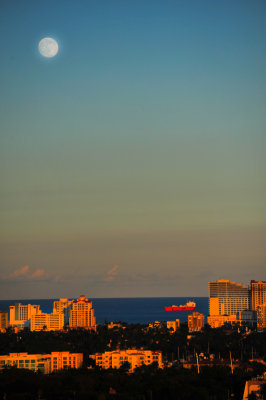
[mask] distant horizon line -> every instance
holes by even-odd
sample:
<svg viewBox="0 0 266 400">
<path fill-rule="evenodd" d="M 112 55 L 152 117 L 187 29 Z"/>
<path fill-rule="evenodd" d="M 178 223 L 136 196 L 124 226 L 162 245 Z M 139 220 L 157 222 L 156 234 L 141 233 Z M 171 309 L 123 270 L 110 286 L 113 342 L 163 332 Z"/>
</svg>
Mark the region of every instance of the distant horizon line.
<svg viewBox="0 0 266 400">
<path fill-rule="evenodd" d="M 197 296 L 193 295 L 195 296 L 135 296 L 123 297 L 117 296 L 119 297 L 90 297 L 90 299 L 135 299 L 140 298 L 138 299 L 145 298 L 151 298 L 149 299 L 158 298 L 205 298 L 209 296 Z M 15 298 L 5 299 L 0 299 L 0 301 L 16 301 L 35 300 L 46 300 L 65 299 L 73 300 L 71 299 L 75 299 L 78 297 L 67 297 L 61 296 L 63 297 L 35 298 L 21 298 L 13 299 Z"/>
</svg>

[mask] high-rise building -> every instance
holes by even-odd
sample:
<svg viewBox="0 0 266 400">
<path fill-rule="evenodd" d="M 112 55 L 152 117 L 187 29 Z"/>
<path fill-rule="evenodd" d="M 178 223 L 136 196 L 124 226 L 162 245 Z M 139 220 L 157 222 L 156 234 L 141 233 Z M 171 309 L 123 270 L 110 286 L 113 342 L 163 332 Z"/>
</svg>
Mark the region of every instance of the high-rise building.
<svg viewBox="0 0 266 400">
<path fill-rule="evenodd" d="M 257 316 L 257 330 L 258 332 L 262 332 L 265 328 L 266 330 L 266 301 L 264 304 L 260 305 L 258 305 L 256 310 Z"/>
<path fill-rule="evenodd" d="M 136 367 L 140 367 L 142 365 L 149 365 L 153 363 L 153 362 L 157 362 L 159 368 L 163 368 L 162 355 L 161 351 L 140 350 L 135 349 L 125 350 L 108 351 L 104 353 L 97 353 L 89 356 L 94 359 L 97 365 L 102 368 L 106 369 L 111 368 L 119 368 L 126 362 L 130 364 L 129 372 L 133 372 Z"/>
<path fill-rule="evenodd" d="M 65 324 L 67 324 L 69 323 L 70 313 L 72 305 L 72 300 L 68 300 L 67 298 L 62 298 L 57 301 L 54 301 L 53 306 L 53 313 L 62 313 L 64 314 L 64 318 Z"/>
<path fill-rule="evenodd" d="M 209 282 L 209 316 L 228 315 L 236 315 L 239 311 L 245 310 L 249 308 L 249 290 L 247 285 L 243 285 L 239 283 L 233 282 L 228 281 L 230 280 L 218 280 L 215 282 Z"/>
<path fill-rule="evenodd" d="M 8 320 L 8 312 L 6 311 L 0 311 L 0 332 L 4 332 L 7 329 L 9 325 Z"/>
<path fill-rule="evenodd" d="M 204 314 L 198 312 L 194 312 L 190 315 L 188 315 L 188 324 L 189 332 L 200 331 L 204 328 Z"/>
<path fill-rule="evenodd" d="M 72 303 L 72 307 L 70 312 L 69 327 L 72 328 L 76 328 L 83 327 L 81 328 L 96 330 L 96 319 L 94 315 L 94 310 L 92 307 L 92 301 L 87 299 L 84 295 L 81 295 L 77 300 L 73 300 Z"/>
<path fill-rule="evenodd" d="M 31 331 L 40 331 L 44 330 L 49 331 L 53 331 L 62 330 L 64 326 L 64 314 L 62 313 L 53 313 L 49 314 L 40 312 L 40 313 L 33 315 L 32 314 L 30 326 Z"/>
<path fill-rule="evenodd" d="M 24 305 L 20 303 L 15 303 L 15 305 L 14 306 L 10 306 L 10 326 L 16 326 L 20 328 L 26 327 L 25 326 L 27 321 L 28 321 L 28 323 L 32 316 L 41 312 L 40 307 L 40 305 L 32 305 L 30 304 Z"/>
<path fill-rule="evenodd" d="M 251 292 L 251 306 L 252 310 L 257 310 L 257 306 L 260 306 L 266 303 L 266 281 L 259 281 L 251 280 L 250 284 Z"/>
</svg>

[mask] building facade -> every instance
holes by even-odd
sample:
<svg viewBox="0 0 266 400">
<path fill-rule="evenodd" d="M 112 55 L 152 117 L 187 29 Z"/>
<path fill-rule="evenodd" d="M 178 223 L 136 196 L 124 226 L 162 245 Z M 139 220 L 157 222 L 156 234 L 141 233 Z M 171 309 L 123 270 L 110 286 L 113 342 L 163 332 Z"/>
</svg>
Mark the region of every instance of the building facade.
<svg viewBox="0 0 266 400">
<path fill-rule="evenodd" d="M 52 352 L 50 356 L 51 358 L 51 372 L 58 370 L 69 368 L 77 369 L 82 367 L 83 361 L 83 354 L 81 353 L 60 352 Z"/>
<path fill-rule="evenodd" d="M 204 327 L 204 314 L 198 313 L 200 312 L 194 312 L 190 315 L 188 315 L 188 326 L 189 332 L 201 331 Z"/>
<path fill-rule="evenodd" d="M 215 282 L 209 282 L 209 316 L 220 315 L 235 315 L 239 312 L 243 310 L 247 310 L 249 307 L 249 290 L 247 285 L 243 285 L 239 283 L 233 282 L 228 281 L 230 280 L 218 280 Z"/>
<path fill-rule="evenodd" d="M 64 314 L 64 318 L 65 324 L 67 324 L 69 323 L 70 313 L 72 306 L 72 300 L 68 300 L 67 298 L 62 298 L 53 302 L 53 313 L 62 313 Z"/>
<path fill-rule="evenodd" d="M 7 366 L 11 366 L 16 367 L 20 369 L 29 369 L 33 371 L 40 371 L 43 373 L 48 374 L 54 371 L 63 369 L 68 368 L 81 368 L 83 361 L 83 353 L 57 352 L 53 352 L 50 354 L 39 354 L 17 353 L 11 353 L 8 355 L 4 355 L 0 356 L 0 369 L 3 369 Z"/>
<path fill-rule="evenodd" d="M 260 306 L 266 303 L 266 281 L 259 281 L 251 280 L 250 284 L 251 294 L 251 306 L 252 310 L 257 310 L 257 306 Z"/>
<path fill-rule="evenodd" d="M 172 330 L 174 332 L 176 332 L 177 328 L 178 330 L 180 326 L 180 321 L 181 320 L 177 319 L 174 321 L 167 321 L 166 323 L 167 329 Z"/>
<path fill-rule="evenodd" d="M 252 310 L 256 311 L 257 315 L 257 329 L 260 333 L 261 332 L 266 328 L 266 314 L 265 316 L 266 310 L 266 281 L 259 281 L 251 280 L 250 284 L 251 300 L 251 306 Z"/>
<path fill-rule="evenodd" d="M 30 320 L 32 316 L 41 312 L 40 307 L 40 305 L 32 305 L 30 304 L 24 305 L 20 303 L 16 303 L 14 306 L 10 306 L 10 326 L 16 326 L 20 328 L 23 328 L 28 324 L 26 323 L 30 324 L 29 320 Z"/>
<path fill-rule="evenodd" d="M 243 400 L 248 400 L 250 395 L 253 393 L 254 393 L 257 399 L 262 399 L 262 396 L 260 395 L 260 391 L 262 387 L 262 385 L 266 385 L 266 374 L 265 372 L 262 376 L 258 376 L 255 378 L 253 378 L 245 383 L 244 393 L 243 396 Z"/>
<path fill-rule="evenodd" d="M 237 315 L 224 316 L 222 315 L 211 315 L 213 316 L 208 316 L 207 321 L 208 319 L 208 324 L 209 324 L 211 328 L 218 328 L 222 326 L 227 323 L 232 325 L 237 323 L 238 322 Z"/>
<path fill-rule="evenodd" d="M 84 295 L 81 295 L 77 300 L 73 300 L 72 305 L 71 311 L 70 312 L 69 327 L 72 328 L 77 328 L 81 327 L 82 328 L 96 330 L 97 326 L 96 325 L 96 319 L 94 314 L 94 310 L 92 307 L 92 301 L 87 299 Z"/>
<path fill-rule="evenodd" d="M 5 331 L 8 327 L 9 326 L 8 317 L 8 312 L 6 311 L 0 311 L 0 332 L 5 332 Z"/>
<path fill-rule="evenodd" d="M 163 368 L 162 356 L 162 352 L 158 351 L 142 350 L 138 350 L 133 349 L 129 350 L 108 351 L 104 353 L 97 353 L 89 356 L 94 359 L 96 364 L 100 367 L 105 369 L 112 368 L 118 369 L 126 362 L 130 364 L 129 372 L 133 372 L 135 368 L 139 367 L 143 365 L 149 365 L 154 362 L 158 362 L 158 368 Z"/>
<path fill-rule="evenodd" d="M 53 313 L 49 314 L 45 313 L 40 313 L 36 314 L 31 317 L 30 330 L 33 331 L 40 331 L 44 330 L 49 331 L 53 331 L 62 330 L 64 326 L 64 314 L 62 313 Z"/>
<path fill-rule="evenodd" d="M 240 323 L 241 326 L 245 325 L 249 327 L 255 327 L 257 322 L 257 312 L 253 310 L 244 310 L 238 313 L 238 319 Z"/>
<path fill-rule="evenodd" d="M 257 306 L 257 312 L 256 310 L 257 316 L 257 331 L 259 332 L 263 332 L 264 329 L 266 329 L 266 303 Z"/>
<path fill-rule="evenodd" d="M 20 353 L 11 353 L 8 355 L 4 355 L 0 356 L 0 370 L 7 366 L 11 367 L 16 367 L 20 369 L 29 369 L 35 372 L 39 370 L 43 373 L 47 374 L 51 372 L 51 359 L 49 355 L 36 354 Z"/>
</svg>

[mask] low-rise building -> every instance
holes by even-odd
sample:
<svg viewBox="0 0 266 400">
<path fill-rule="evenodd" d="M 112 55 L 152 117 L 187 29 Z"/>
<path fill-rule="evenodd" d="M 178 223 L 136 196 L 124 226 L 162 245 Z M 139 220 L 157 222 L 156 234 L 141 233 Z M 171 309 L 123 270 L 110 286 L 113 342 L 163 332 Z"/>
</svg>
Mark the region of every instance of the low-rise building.
<svg viewBox="0 0 266 400">
<path fill-rule="evenodd" d="M 76 369 L 81 367 L 83 362 L 83 353 L 57 352 L 53 352 L 50 354 L 39 354 L 17 353 L 11 353 L 8 355 L 4 355 L 0 356 L 0 369 L 3 369 L 7 366 L 14 366 L 20 369 L 29 369 L 35 372 L 39 370 L 46 374 L 52 373 L 51 372 L 67 368 L 74 368 Z"/>
<path fill-rule="evenodd" d="M 236 324 L 238 322 L 237 317 L 237 315 L 232 315 L 228 316 L 224 315 L 210 315 L 212 316 L 208 316 L 207 321 L 208 319 L 208 323 L 211 327 L 212 328 L 218 328 L 222 326 L 226 323 L 232 324 Z"/>
<path fill-rule="evenodd" d="M 31 322 L 30 327 L 31 331 L 43 331 L 41 330 L 51 331 L 62 330 L 64 326 L 64 314 L 62 313 L 53 313 L 49 314 L 43 313 L 39 313 L 34 315 L 31 317 Z"/>
<path fill-rule="evenodd" d="M 176 332 L 176 331 L 180 326 L 180 321 L 181 320 L 177 319 L 174 321 L 167 321 L 166 323 L 167 329 L 172 330 L 172 332 Z"/>
<path fill-rule="evenodd" d="M 148 324 L 148 328 L 151 329 L 156 329 L 161 328 L 162 324 L 162 323 L 158 321 L 153 321 L 155 322 L 151 322 Z"/>
<path fill-rule="evenodd" d="M 238 313 L 238 319 L 240 323 L 240 325 L 245 325 L 249 327 L 252 327 L 256 325 L 257 323 L 257 315 L 256 311 L 252 310 L 243 310 Z"/>
<path fill-rule="evenodd" d="M 100 367 L 105 369 L 112 368 L 120 368 L 124 363 L 128 362 L 130 366 L 129 371 L 133 372 L 135 368 L 139 367 L 142 365 L 149 365 L 153 363 L 153 362 L 157 362 L 159 368 L 163 368 L 162 355 L 161 351 L 140 350 L 134 349 L 124 350 L 108 351 L 104 353 L 97 353 L 89 356 L 94 359 L 96 364 Z"/>
<path fill-rule="evenodd" d="M 188 315 L 188 326 L 189 332 L 201 331 L 204 327 L 204 314 L 198 313 L 200 312 L 194 312 L 190 315 Z"/>
<path fill-rule="evenodd" d="M 0 332 L 5 332 L 9 325 L 8 318 L 8 312 L 6 311 L 0 311 Z"/>
<path fill-rule="evenodd" d="M 122 328 L 124 329 L 125 328 L 121 323 L 117 323 L 112 322 L 108 323 L 107 328 L 108 326 L 108 330 L 109 329 L 119 328 L 117 329 Z"/>
<path fill-rule="evenodd" d="M 51 357 L 48 355 L 37 354 L 19 353 L 11 353 L 8 355 L 4 355 L 0 356 L 0 369 L 3 369 L 7 366 L 11 366 L 16 367 L 20 369 L 29 369 L 35 372 L 39 370 L 48 375 L 51 371 Z"/>
<path fill-rule="evenodd" d="M 60 369 L 70 368 L 77 369 L 82 367 L 83 361 L 83 354 L 81 353 L 60 352 L 59 352 L 52 352 L 50 356 L 51 358 L 51 371 L 62 370 Z"/>
<path fill-rule="evenodd" d="M 259 377 L 255 378 L 254 378 L 248 381 L 246 381 L 245 386 L 243 397 L 243 400 L 248 400 L 250 395 L 253 393 L 257 396 L 258 399 L 263 398 L 259 396 L 259 395 L 262 385 L 266 385 L 266 373 L 263 373 L 265 374 Z"/>
</svg>

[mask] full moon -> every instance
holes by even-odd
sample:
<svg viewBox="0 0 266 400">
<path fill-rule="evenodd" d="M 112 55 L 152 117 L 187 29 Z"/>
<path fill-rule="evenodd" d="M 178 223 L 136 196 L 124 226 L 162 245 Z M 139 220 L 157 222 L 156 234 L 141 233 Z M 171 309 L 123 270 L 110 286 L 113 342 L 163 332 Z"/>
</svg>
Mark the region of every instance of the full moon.
<svg viewBox="0 0 266 400">
<path fill-rule="evenodd" d="M 45 57 L 50 58 L 55 57 L 58 52 L 58 44 L 56 40 L 52 38 L 48 37 L 44 37 L 46 38 L 41 39 L 38 46 L 39 51 L 41 55 Z"/>
</svg>

